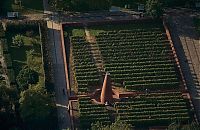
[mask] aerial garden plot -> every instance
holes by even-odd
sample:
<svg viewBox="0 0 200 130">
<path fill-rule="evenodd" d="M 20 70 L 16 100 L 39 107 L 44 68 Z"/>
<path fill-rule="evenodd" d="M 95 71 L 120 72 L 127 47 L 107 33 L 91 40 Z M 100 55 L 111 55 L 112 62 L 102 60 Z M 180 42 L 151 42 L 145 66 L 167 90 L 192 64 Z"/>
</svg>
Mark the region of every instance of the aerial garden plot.
<svg viewBox="0 0 200 130">
<path fill-rule="evenodd" d="M 1 129 L 39 129 L 56 128 L 56 116 L 55 105 L 50 94 L 48 83 L 50 78 L 47 74 L 48 64 L 44 65 L 47 59 L 46 57 L 46 52 L 43 48 L 46 40 L 45 31 L 46 27 L 43 21 L 34 21 L 26 22 L 28 21 L 21 22 L 15 21 L 13 22 L 7 22 L 3 23 L 4 27 L 0 25 L 0 76 L 1 108 L 0 106 L 1 120 L 0 118 Z M 41 120 L 37 121 L 36 118 Z M 44 70 L 44 66 L 46 67 Z"/>
<path fill-rule="evenodd" d="M 167 126 L 174 122 L 179 122 L 183 124 L 194 121 L 194 114 L 189 102 L 189 94 L 185 93 L 185 88 L 183 84 L 180 69 L 177 65 L 172 48 L 165 31 L 162 21 L 150 20 L 142 20 L 138 21 L 132 21 L 120 23 L 101 23 L 97 25 L 88 24 L 87 26 L 79 25 L 74 26 L 74 24 L 64 26 L 64 31 L 67 60 L 68 65 L 70 86 L 73 91 L 79 96 L 77 105 L 79 110 L 79 128 L 82 129 L 90 128 L 92 123 L 94 123 L 98 121 L 104 124 L 110 124 L 117 119 L 119 119 L 131 125 L 135 128 L 143 129 L 156 126 Z"/>
</svg>

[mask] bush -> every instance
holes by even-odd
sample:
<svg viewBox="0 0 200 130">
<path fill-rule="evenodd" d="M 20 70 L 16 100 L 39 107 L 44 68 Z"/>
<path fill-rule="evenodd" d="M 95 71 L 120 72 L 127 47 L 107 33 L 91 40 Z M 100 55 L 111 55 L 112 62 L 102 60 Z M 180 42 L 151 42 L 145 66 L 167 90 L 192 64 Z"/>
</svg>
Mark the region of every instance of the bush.
<svg viewBox="0 0 200 130">
<path fill-rule="evenodd" d="M 160 18 L 158 17 L 162 16 L 163 12 L 161 5 L 162 4 L 158 1 L 160 0 L 148 0 L 146 3 L 146 10 L 147 14 L 155 18 Z"/>
<path fill-rule="evenodd" d="M 34 34 L 34 32 L 32 31 L 26 31 L 26 36 L 28 37 L 32 37 Z"/>
<path fill-rule="evenodd" d="M 39 76 L 37 72 L 31 69 L 26 66 L 19 72 L 19 73 L 16 80 L 17 80 L 18 86 L 19 84 L 19 89 L 22 90 L 26 90 L 28 88 L 29 84 L 36 84 L 39 80 Z"/>
<path fill-rule="evenodd" d="M 24 45 L 23 36 L 18 34 L 16 36 L 12 38 L 12 42 L 14 46 L 21 47 Z"/>
</svg>

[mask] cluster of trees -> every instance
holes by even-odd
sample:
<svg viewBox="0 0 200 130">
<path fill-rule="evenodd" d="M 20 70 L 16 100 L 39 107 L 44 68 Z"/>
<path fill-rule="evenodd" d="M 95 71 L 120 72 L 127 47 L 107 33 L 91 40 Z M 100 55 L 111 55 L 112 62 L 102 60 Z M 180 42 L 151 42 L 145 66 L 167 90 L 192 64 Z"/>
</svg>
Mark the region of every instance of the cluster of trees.
<svg viewBox="0 0 200 130">
<path fill-rule="evenodd" d="M 110 125 L 103 125 L 102 123 L 98 122 L 92 124 L 91 129 L 92 130 L 131 130 L 133 129 L 131 125 L 126 123 L 126 122 L 123 121 L 118 118 L 117 118 L 115 122 Z M 199 130 L 200 128 L 200 127 L 197 123 L 193 122 L 189 124 L 183 125 L 181 125 L 181 124 L 177 122 L 174 122 L 170 124 L 166 130 Z"/>
<path fill-rule="evenodd" d="M 86 11 L 103 10 L 108 10 L 111 6 L 112 5 L 121 7 L 125 7 L 125 5 L 129 5 L 130 8 L 134 8 L 136 9 L 139 4 L 143 4 L 145 5 L 149 3 L 155 3 L 155 1 L 157 2 L 164 7 L 184 6 L 187 5 L 194 5 L 194 4 L 196 0 L 61 0 L 49 0 L 49 4 L 56 10 L 60 10 L 75 11 Z"/>
<path fill-rule="evenodd" d="M 28 89 L 30 83 L 31 84 L 36 84 L 39 80 L 39 76 L 37 72 L 33 70 L 26 66 L 19 72 L 19 73 L 16 80 L 17 80 L 18 85 L 20 90 L 22 91 Z"/>
<path fill-rule="evenodd" d="M 158 0 L 163 6 L 168 7 L 181 6 L 185 6 L 187 4 L 192 5 L 198 0 Z M 125 7 L 123 6 L 127 4 L 131 5 L 132 8 L 136 7 L 136 5 L 141 4 L 146 4 L 147 1 L 150 1 L 148 0 L 112 0 L 112 5 L 123 7 Z"/>
<path fill-rule="evenodd" d="M 91 126 L 91 130 L 132 130 L 133 129 L 131 125 L 126 123 L 126 122 L 123 121 L 118 118 L 117 118 L 115 122 L 110 125 L 103 125 L 102 123 L 98 122 L 92 124 Z"/>
<path fill-rule="evenodd" d="M 162 16 L 163 12 L 162 4 L 158 1 L 160 0 L 148 0 L 146 3 L 146 13 L 151 16 L 154 17 L 158 18 L 158 17 Z"/>
<path fill-rule="evenodd" d="M 61 0 L 63 1 L 57 0 L 50 0 L 48 1 L 51 6 L 53 9 L 62 11 L 62 10 L 79 11 L 86 11 L 103 10 L 108 10 L 110 8 L 111 4 L 110 0 Z"/>
<path fill-rule="evenodd" d="M 21 97 L 19 101 L 20 105 L 20 114 L 23 120 L 26 125 L 25 127 L 29 129 L 36 129 L 40 130 L 47 129 L 52 129 L 56 127 L 55 121 L 56 122 L 55 117 L 57 116 L 56 113 L 56 109 L 55 105 L 52 101 L 52 97 L 48 94 L 46 90 L 38 84 L 38 85 L 31 86 L 30 88 L 26 90 L 21 92 L 20 97 Z"/>
<path fill-rule="evenodd" d="M 50 129 L 56 129 L 57 125 L 57 117 L 56 106 L 54 102 L 54 96 L 52 92 L 47 91 L 45 83 L 39 80 L 39 73 L 32 68 L 28 66 L 24 66 L 19 72 L 20 73 L 16 73 L 16 82 L 14 82 L 9 86 L 0 82 L 0 119 L 1 129 L 35 129 L 39 130 Z M 26 30 L 34 30 L 38 29 L 38 23 L 35 23 L 36 26 L 33 26 L 34 23 L 24 23 L 20 26 L 15 23 L 8 23 L 7 27 L 7 31 L 12 31 L 9 29 L 18 28 L 15 30 L 20 30 L 20 32 L 26 32 Z M 23 47 L 24 43 L 23 35 L 15 35 L 11 41 L 15 47 Z M 28 35 L 32 36 L 32 32 Z"/>
<path fill-rule="evenodd" d="M 4 84 L 0 84 L 0 120 L 1 128 L 3 129 L 7 129 L 13 126 L 17 123 L 19 122 L 16 122 L 16 117 L 17 119 L 15 112 L 18 100 L 18 96 L 17 91 L 15 87 L 11 87 L 9 88 Z"/>
</svg>

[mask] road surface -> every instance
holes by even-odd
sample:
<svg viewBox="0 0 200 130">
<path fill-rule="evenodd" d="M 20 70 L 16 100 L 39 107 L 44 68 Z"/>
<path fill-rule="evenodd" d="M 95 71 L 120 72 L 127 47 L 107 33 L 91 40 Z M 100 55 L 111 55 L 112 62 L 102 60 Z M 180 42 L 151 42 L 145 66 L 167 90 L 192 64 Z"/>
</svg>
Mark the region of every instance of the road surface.
<svg viewBox="0 0 200 130">
<path fill-rule="evenodd" d="M 68 97 L 66 89 L 66 80 L 65 76 L 64 65 L 61 48 L 61 39 L 60 30 L 56 30 L 58 29 L 58 25 L 56 25 L 52 24 L 52 27 L 49 26 L 48 32 L 49 44 L 51 49 L 53 62 L 54 81 L 55 89 L 56 103 L 58 115 L 58 124 L 59 130 L 64 129 L 71 128 L 70 117 L 67 107 L 68 105 Z M 55 28 L 53 27 L 54 25 L 55 27 Z M 48 24 L 50 24 L 49 22 Z"/>
</svg>

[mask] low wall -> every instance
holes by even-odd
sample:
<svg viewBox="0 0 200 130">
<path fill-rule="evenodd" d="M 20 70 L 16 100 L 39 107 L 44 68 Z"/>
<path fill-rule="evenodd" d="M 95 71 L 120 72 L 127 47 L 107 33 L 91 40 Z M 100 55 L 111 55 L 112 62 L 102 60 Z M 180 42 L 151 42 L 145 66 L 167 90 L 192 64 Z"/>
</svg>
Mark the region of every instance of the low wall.
<svg viewBox="0 0 200 130">
<path fill-rule="evenodd" d="M 68 68 L 67 60 L 66 56 L 67 58 L 65 47 L 65 42 L 64 38 L 63 25 L 59 26 L 62 28 L 60 28 L 61 32 L 61 47 L 62 53 L 64 64 L 65 73 L 66 81 L 67 91 L 69 98 L 71 94 L 71 90 L 69 81 L 69 77 L 68 73 L 69 75 L 68 71 L 69 73 Z"/>
<path fill-rule="evenodd" d="M 171 35 L 166 23 L 164 19 L 163 20 L 163 25 L 165 29 L 167 37 L 170 43 L 171 48 L 172 48 L 173 55 L 178 68 L 181 78 L 182 85 L 181 88 L 182 86 L 182 91 L 187 90 L 185 78 L 184 78 L 181 67 L 180 68 L 180 63 L 177 55 L 176 52 L 174 45 L 174 43 L 172 41 Z"/>
</svg>

